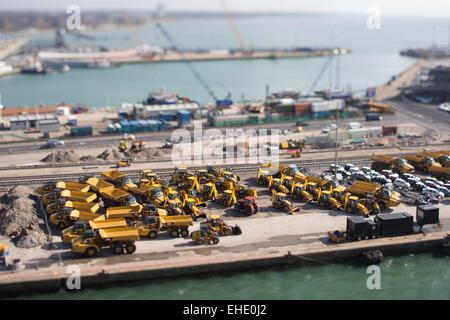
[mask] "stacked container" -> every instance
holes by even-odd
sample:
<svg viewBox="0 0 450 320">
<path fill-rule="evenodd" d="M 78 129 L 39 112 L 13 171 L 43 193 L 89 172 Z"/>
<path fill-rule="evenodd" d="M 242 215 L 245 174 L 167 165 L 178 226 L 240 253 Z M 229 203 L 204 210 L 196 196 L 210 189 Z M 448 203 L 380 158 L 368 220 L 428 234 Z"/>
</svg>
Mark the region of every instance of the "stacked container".
<svg viewBox="0 0 450 320">
<path fill-rule="evenodd" d="M 310 114 L 311 112 L 311 103 L 309 102 L 298 102 L 296 103 L 295 104 L 295 115 L 298 116 L 305 116 Z"/>
<path fill-rule="evenodd" d="M 183 110 L 181 110 L 177 112 L 177 115 L 178 127 L 183 127 L 189 125 L 191 120 L 191 115 L 189 111 Z"/>
</svg>

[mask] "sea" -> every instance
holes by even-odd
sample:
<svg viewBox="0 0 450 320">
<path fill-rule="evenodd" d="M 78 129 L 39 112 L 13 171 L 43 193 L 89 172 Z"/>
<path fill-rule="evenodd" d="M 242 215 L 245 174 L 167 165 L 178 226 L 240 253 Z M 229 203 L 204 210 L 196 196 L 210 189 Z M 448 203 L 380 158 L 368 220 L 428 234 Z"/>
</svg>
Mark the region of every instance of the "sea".
<svg viewBox="0 0 450 320">
<path fill-rule="evenodd" d="M 195 67 L 220 100 L 230 93 L 235 101 L 264 99 L 267 85 L 270 92 L 293 88 L 306 94 L 317 78 L 316 90 L 332 87 L 361 93 L 367 88 L 382 84 L 416 62 L 413 58 L 399 56 L 400 50 L 410 47 L 425 47 L 448 44 L 448 18 L 381 16 L 379 29 L 372 30 L 367 27 L 367 15 L 302 14 L 295 17 L 275 17 L 236 19 L 236 23 L 246 48 L 343 47 L 351 50 L 350 54 L 334 59 L 330 66 L 324 69 L 327 58 L 319 58 L 194 62 Z M 423 254 L 388 257 L 380 265 L 380 288 L 373 288 L 366 284 L 370 275 L 367 268 L 356 263 L 335 264 L 241 273 L 232 275 L 212 274 L 207 277 L 198 277 L 125 286 L 83 290 L 75 292 L 61 292 L 19 297 L 26 299 L 265 299 L 450 299 L 450 277 L 449 258 L 436 253 Z M 103 69 L 73 69 L 68 72 L 49 75 L 17 75 L 0 78 L 0 90 L 5 107 L 34 106 L 41 103 L 48 105 L 82 103 L 91 108 L 101 109 L 107 106 L 119 106 L 124 102 L 141 102 L 151 92 L 162 89 L 169 93 L 177 93 L 206 105 L 215 101 L 196 79 L 183 62 L 170 63 L 133 64 Z M 215 49 L 238 48 L 239 44 L 228 21 L 224 19 L 170 21 L 163 24 L 180 49 Z M 74 46 L 101 46 L 111 48 L 126 48 L 138 46 L 130 30 L 124 29 L 88 32 L 96 40 L 81 40 L 67 34 L 67 42 Z M 148 25 L 136 28 L 142 43 L 169 48 L 171 46 L 156 27 Z M 49 43 L 54 41 L 54 33 L 27 34 L 32 43 Z"/>
</svg>

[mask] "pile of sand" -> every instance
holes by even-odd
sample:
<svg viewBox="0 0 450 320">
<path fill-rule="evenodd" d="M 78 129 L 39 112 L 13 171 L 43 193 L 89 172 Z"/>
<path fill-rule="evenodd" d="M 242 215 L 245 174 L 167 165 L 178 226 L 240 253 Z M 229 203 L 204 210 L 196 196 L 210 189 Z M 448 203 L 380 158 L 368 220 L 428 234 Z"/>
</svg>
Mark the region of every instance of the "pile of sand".
<svg viewBox="0 0 450 320">
<path fill-rule="evenodd" d="M 42 162 L 55 163 L 76 162 L 80 161 L 81 157 L 81 156 L 72 150 L 73 151 L 59 151 L 55 153 L 51 153 L 41 160 Z"/>
<path fill-rule="evenodd" d="M 34 199 L 33 192 L 30 188 L 23 186 L 13 187 L 9 192 L 0 197 L 0 235 L 9 237 L 15 242 L 16 246 L 30 248 L 47 242 L 47 238 L 40 226 L 41 220 L 38 216 L 38 209 L 36 201 Z"/>
<path fill-rule="evenodd" d="M 121 160 L 123 156 L 118 150 L 114 149 L 105 149 L 101 154 L 96 157 L 103 160 Z"/>
<path fill-rule="evenodd" d="M 81 156 L 80 161 L 85 162 L 93 162 L 97 160 L 97 158 L 93 156 L 90 155 L 86 155 L 82 157 Z"/>
<path fill-rule="evenodd" d="M 135 152 L 131 152 L 129 153 L 129 157 L 134 157 L 138 159 L 154 159 L 161 158 L 165 157 L 172 152 L 170 149 L 162 149 L 151 147 L 147 147 L 149 148 L 145 148 L 141 151 L 136 153 Z"/>
</svg>

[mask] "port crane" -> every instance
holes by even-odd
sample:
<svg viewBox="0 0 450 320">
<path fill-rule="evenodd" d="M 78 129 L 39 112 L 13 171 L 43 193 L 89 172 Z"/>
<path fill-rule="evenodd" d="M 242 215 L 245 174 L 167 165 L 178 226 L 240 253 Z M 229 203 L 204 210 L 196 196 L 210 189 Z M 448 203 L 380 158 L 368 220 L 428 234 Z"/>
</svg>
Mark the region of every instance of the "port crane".
<svg viewBox="0 0 450 320">
<path fill-rule="evenodd" d="M 231 93 L 229 93 L 225 99 L 221 100 L 217 98 L 213 90 L 212 90 L 204 79 L 193 65 L 189 59 L 185 57 L 183 53 L 177 49 L 177 46 L 174 40 L 167 31 L 159 22 L 154 25 L 160 30 L 163 35 L 171 45 L 171 49 L 180 55 L 183 61 L 187 66 L 195 77 L 200 83 L 207 92 L 216 102 L 216 106 L 221 107 L 226 107 L 232 105 L 233 101 L 231 99 Z"/>
<path fill-rule="evenodd" d="M 330 64 L 333 58 L 333 54 L 334 56 L 333 52 L 328 58 L 320 71 L 309 88 L 306 94 L 306 96 L 309 96 L 312 92 L 316 86 L 318 82 L 321 78 L 324 73 L 327 69 L 327 68 Z"/>
<path fill-rule="evenodd" d="M 224 11 L 225 14 L 231 26 L 240 45 L 242 52 L 242 54 L 251 54 L 254 52 L 253 51 L 246 48 L 243 41 L 238 29 L 235 23 L 229 10 L 225 0 L 221 0 L 221 3 L 223 7 Z"/>
</svg>

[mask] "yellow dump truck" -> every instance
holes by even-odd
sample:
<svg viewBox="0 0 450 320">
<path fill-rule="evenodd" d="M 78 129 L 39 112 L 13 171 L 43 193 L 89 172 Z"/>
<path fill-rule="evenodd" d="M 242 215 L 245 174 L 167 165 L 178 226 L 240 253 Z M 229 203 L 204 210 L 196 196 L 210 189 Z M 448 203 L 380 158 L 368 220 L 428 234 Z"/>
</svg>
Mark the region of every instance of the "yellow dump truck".
<svg viewBox="0 0 450 320">
<path fill-rule="evenodd" d="M 440 151 L 438 152 L 425 152 L 418 154 L 419 156 L 430 157 L 434 158 L 435 160 L 436 161 L 441 164 L 442 167 L 450 168 L 450 151 Z"/>
<path fill-rule="evenodd" d="M 99 193 L 112 189 L 116 188 L 115 187 L 114 185 L 99 178 L 95 177 L 91 177 L 86 180 L 86 182 L 91 188 L 93 190 Z"/>
<path fill-rule="evenodd" d="M 67 201 L 63 198 L 58 198 L 56 201 L 51 203 L 46 206 L 46 210 L 47 214 L 51 214 L 55 213 L 64 207 L 69 208 L 73 208 L 78 210 L 87 212 L 96 213 L 100 207 L 98 203 L 91 202 L 89 203 L 85 202 Z"/>
<path fill-rule="evenodd" d="M 111 207 L 107 208 L 105 216 L 105 218 L 109 220 L 110 219 L 124 218 L 131 219 L 137 219 L 141 217 L 141 213 L 143 208 L 141 204 L 136 206 L 125 206 Z"/>
<path fill-rule="evenodd" d="M 50 192 L 54 189 L 68 190 L 75 191 L 84 192 L 88 192 L 90 188 L 90 186 L 86 184 L 85 184 L 70 182 L 59 181 L 58 183 L 49 182 L 42 186 L 37 189 L 37 192 L 42 196 Z"/>
<path fill-rule="evenodd" d="M 373 183 L 361 181 L 357 181 L 346 189 L 345 193 L 349 193 L 361 199 L 370 197 L 373 201 L 377 202 L 379 207 L 381 211 L 388 207 L 394 207 L 399 205 L 401 197 L 399 193 L 389 188 Z"/>
<path fill-rule="evenodd" d="M 105 180 L 111 182 L 116 185 L 120 184 L 121 183 L 123 178 L 126 177 L 126 174 L 118 170 L 111 170 L 109 171 L 103 172 L 101 173 L 101 177 Z"/>
<path fill-rule="evenodd" d="M 372 165 L 372 169 L 379 171 L 387 169 L 391 170 L 399 174 L 408 173 L 414 173 L 415 171 L 414 167 L 410 164 L 404 159 L 398 157 L 394 157 L 386 155 L 379 155 L 371 157 Z"/>
<path fill-rule="evenodd" d="M 92 230 L 87 230 L 80 236 L 72 240 L 72 252 L 83 254 L 89 257 L 94 257 L 100 252 L 102 248 L 108 247 L 111 248 L 114 254 L 121 254 L 125 251 L 130 254 L 134 253 L 136 249 L 135 241 L 139 240 L 139 234 L 137 229 L 133 227 L 120 227 L 116 228 L 100 229 L 98 231 Z"/>
<path fill-rule="evenodd" d="M 102 229 L 123 227 L 127 227 L 128 225 L 125 219 L 117 219 L 99 220 L 95 219 L 88 222 L 84 221 L 77 221 L 71 226 L 67 228 L 62 231 L 62 235 L 61 237 L 63 242 L 71 242 L 75 238 L 82 235 L 86 230 L 95 230 Z"/>
<path fill-rule="evenodd" d="M 55 188 L 49 193 L 45 194 L 42 198 L 42 204 L 47 205 L 55 201 L 59 198 L 64 198 L 69 201 L 82 202 L 93 202 L 96 198 L 97 200 L 97 196 L 95 193 L 87 192 L 83 192 L 67 190 L 63 190 Z"/>
<path fill-rule="evenodd" d="M 144 221 L 140 221 L 135 223 L 134 225 L 137 229 L 141 237 L 147 237 L 153 239 L 157 237 L 159 233 L 164 231 L 169 232 L 172 237 L 176 237 L 180 236 L 185 237 L 189 235 L 189 227 L 193 225 L 192 217 L 188 215 L 182 215 L 180 216 L 149 216 L 145 217 Z"/>
<path fill-rule="evenodd" d="M 107 202 L 110 202 L 107 204 L 111 205 L 116 204 L 124 204 L 131 205 L 131 203 L 129 202 L 136 203 L 136 199 L 130 194 L 129 193 L 118 188 L 112 188 L 114 189 L 109 189 L 101 193 L 102 199 Z"/>
<path fill-rule="evenodd" d="M 440 167 L 434 166 L 430 168 L 430 172 L 431 176 L 435 177 L 440 180 L 445 181 L 446 181 L 450 180 L 450 168 Z"/>
<path fill-rule="evenodd" d="M 49 219 L 50 223 L 56 225 L 62 229 L 64 229 L 72 225 L 76 221 L 88 221 L 93 220 L 101 216 L 90 212 L 85 212 L 81 211 L 71 208 L 63 208 L 56 213 L 52 214 Z"/>
<path fill-rule="evenodd" d="M 441 167 L 443 166 L 434 159 L 435 158 L 429 157 L 425 157 L 419 154 L 417 155 L 407 155 L 406 154 L 405 159 L 409 162 L 418 170 L 422 171 L 426 173 L 431 171 L 431 167 Z"/>
</svg>

